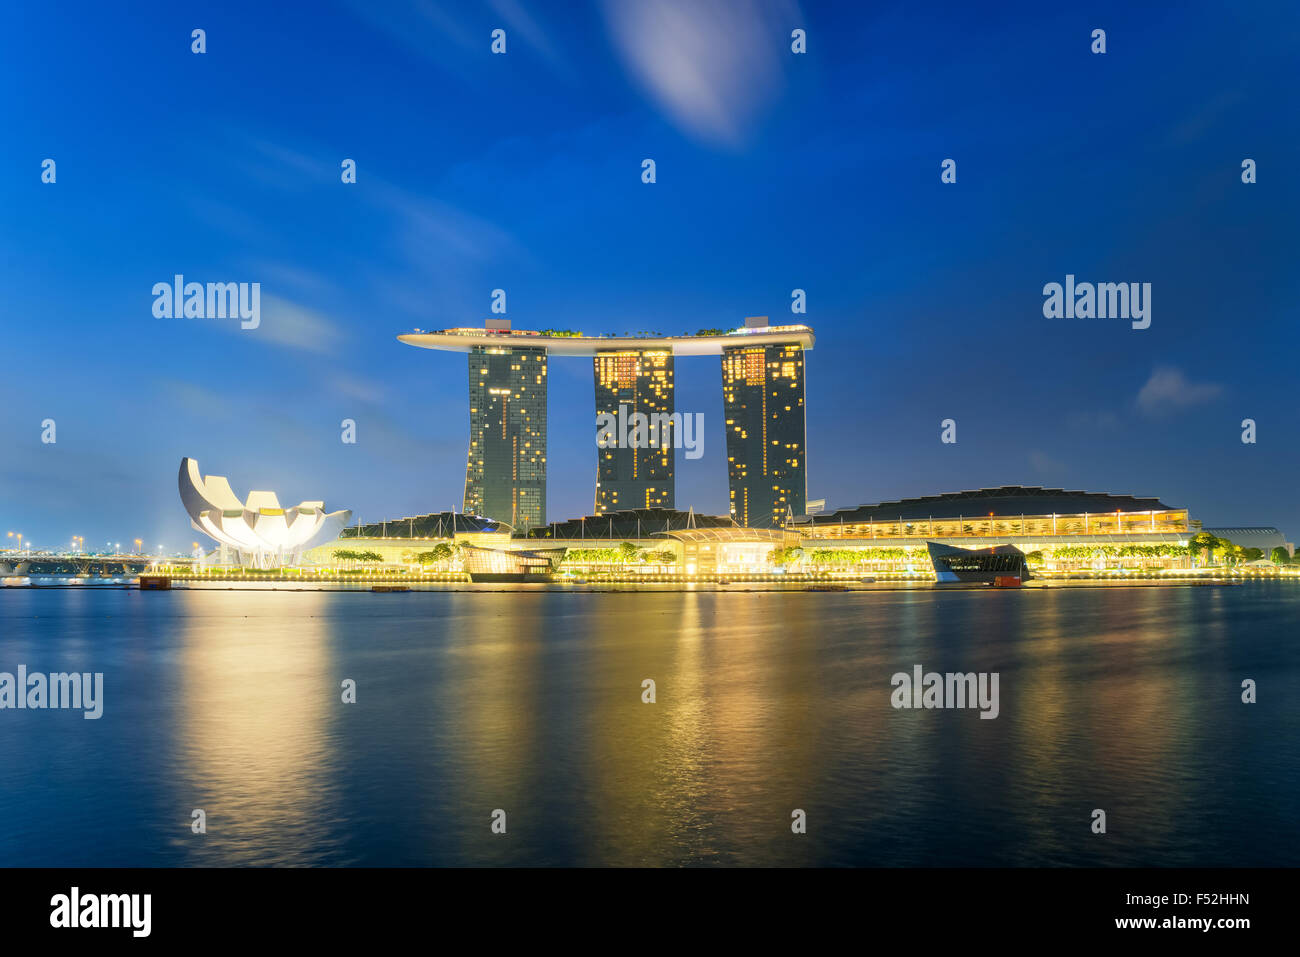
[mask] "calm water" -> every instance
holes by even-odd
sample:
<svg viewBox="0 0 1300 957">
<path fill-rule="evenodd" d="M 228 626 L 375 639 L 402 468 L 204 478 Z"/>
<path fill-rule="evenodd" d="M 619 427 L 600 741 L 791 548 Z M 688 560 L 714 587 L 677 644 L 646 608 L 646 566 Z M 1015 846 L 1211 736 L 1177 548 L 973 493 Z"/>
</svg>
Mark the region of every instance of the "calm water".
<svg viewBox="0 0 1300 957">
<path fill-rule="evenodd" d="M 103 671 L 105 716 L 89 722 L 78 712 L 0 710 L 0 865 L 683 865 L 1300 865 L 1300 670 L 1297 661 L 1300 586 L 1263 583 L 1237 587 L 1072 589 L 1013 592 L 373 594 L 0 590 L 0 671 Z M 890 676 L 920 663 L 929 671 L 999 671 L 1001 717 L 980 721 L 976 712 L 891 709 Z M 790 834 L 791 809 L 808 811 L 809 834 Z M 1259 704 L 1240 704 L 1240 681 L 1258 681 Z M 1093 807 L 1108 811 L 1107 835 L 1088 831 Z M 190 810 L 208 814 L 208 834 L 190 834 Z M 358 703 L 340 703 L 340 681 L 357 681 Z M 506 809 L 508 834 L 490 834 L 490 814 Z M 640 703 L 643 678 L 657 681 L 658 703 Z"/>
</svg>

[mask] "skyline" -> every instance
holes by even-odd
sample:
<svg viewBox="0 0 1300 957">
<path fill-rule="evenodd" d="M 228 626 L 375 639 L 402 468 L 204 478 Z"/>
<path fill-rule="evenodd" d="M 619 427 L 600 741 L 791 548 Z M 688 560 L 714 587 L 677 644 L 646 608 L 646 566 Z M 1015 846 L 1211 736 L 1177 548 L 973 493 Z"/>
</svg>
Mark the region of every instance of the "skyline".
<svg viewBox="0 0 1300 957">
<path fill-rule="evenodd" d="M 679 334 L 762 316 L 813 326 L 821 347 L 807 354 L 808 496 L 833 508 L 1012 483 L 1158 497 L 1213 526 L 1274 525 L 1296 538 L 1299 401 L 1290 385 L 1298 336 L 1293 322 L 1297 139 L 1288 96 L 1287 10 L 1267 20 L 1201 3 L 1178 19 L 1106 4 L 1088 16 L 1018 5 L 999 13 L 831 12 L 825 4 L 762 4 L 758 24 L 668 82 L 645 57 L 650 43 L 698 53 L 706 40 L 611 1 L 562 19 L 536 5 L 434 6 L 320 8 L 174 10 L 158 3 L 127 30 L 109 11 L 74 4 L 77 32 L 50 10 L 9 10 L 1 70 L 11 90 L 39 85 L 40 96 L 12 100 L 0 165 L 0 247 L 7 387 L 1 410 L 0 523 L 40 545 L 141 539 L 182 549 L 194 538 L 173 489 L 175 461 L 191 455 L 241 489 L 276 488 L 288 501 L 316 496 L 366 522 L 461 507 L 468 414 L 463 360 L 435 361 L 392 340 L 400 332 L 481 324 L 501 288 L 515 328 Z M 579 359 L 552 364 L 547 515 L 561 520 L 591 513 L 593 447 L 589 366 Z M 682 363 L 675 372 L 676 409 L 705 416 L 704 457 L 674 456 L 677 506 L 727 514 L 724 414 L 713 363 Z M 262 324 L 153 317 L 151 288 L 178 273 L 201 282 L 261 282 Z M 1149 283 L 1150 328 L 1113 320 L 1045 319 L 1043 286 L 1078 280 Z M 808 30 L 808 54 L 790 54 L 787 27 Z M 506 56 L 488 53 L 493 27 L 510 35 Z M 207 29 L 207 53 L 190 54 L 190 28 Z M 1088 34 L 1106 28 L 1108 53 L 1089 54 Z M 957 183 L 940 183 L 941 160 L 957 159 Z M 957 419 L 957 444 L 939 442 L 943 419 Z M 807 314 L 788 312 L 793 289 L 807 291 Z M 1244 418 L 1258 422 L 1258 444 L 1240 442 Z M 1258 162 L 1258 183 L 1241 183 L 1243 158 Z M 344 158 L 357 160 L 357 183 L 339 182 Z M 356 420 L 357 445 L 339 441 L 345 418 Z M 57 182 L 40 182 L 44 158 L 57 160 Z M 640 182 L 645 157 L 656 159 L 657 182 Z M 43 420 L 57 422 L 56 444 L 41 443 Z M 715 25 L 726 15 L 706 3 L 699 15 Z"/>
</svg>

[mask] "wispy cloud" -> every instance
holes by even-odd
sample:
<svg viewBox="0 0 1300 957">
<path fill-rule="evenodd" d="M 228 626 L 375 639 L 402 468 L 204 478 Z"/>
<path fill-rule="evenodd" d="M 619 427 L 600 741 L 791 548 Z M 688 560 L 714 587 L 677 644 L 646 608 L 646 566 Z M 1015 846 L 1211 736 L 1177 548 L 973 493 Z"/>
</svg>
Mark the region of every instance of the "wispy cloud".
<svg viewBox="0 0 1300 957">
<path fill-rule="evenodd" d="M 361 20 L 374 29 L 387 35 L 391 40 L 426 59 L 437 60 L 440 49 L 448 41 L 465 50 L 471 49 L 475 42 L 475 36 L 469 25 L 451 14 L 440 4 L 429 0 L 375 3 L 368 0 L 347 0 L 345 5 Z M 486 37 L 482 46 L 486 50 Z"/>
<path fill-rule="evenodd" d="M 464 3 L 441 3 L 430 0 L 389 0 L 378 4 L 367 0 L 347 0 L 346 5 L 356 17 L 373 29 L 388 36 L 394 43 L 421 57 L 446 68 L 448 44 L 466 53 L 489 55 L 492 29 L 506 29 L 508 53 L 516 51 L 520 43 L 534 51 L 557 73 L 572 80 L 573 72 L 568 61 L 555 47 L 548 35 L 518 0 L 486 0 L 496 19 L 492 20 L 473 7 L 468 13 Z"/>
<path fill-rule="evenodd" d="M 519 252 L 513 239 L 506 231 L 484 219 L 440 201 L 427 198 L 376 179 L 369 188 L 375 200 L 396 218 L 399 247 L 412 264 L 428 265 L 431 260 L 464 259 L 477 264 L 490 261 L 505 252 Z"/>
<path fill-rule="evenodd" d="M 461 257 L 474 260 L 487 260 L 504 251 L 518 251 L 508 233 L 478 216 L 393 183 L 367 167 L 364 173 L 364 187 L 358 187 L 360 196 L 375 210 L 392 218 L 394 231 L 402 249 L 413 262 L 427 263 L 430 257 Z M 282 188 L 336 184 L 338 176 L 337 158 L 327 149 L 291 148 L 254 137 L 246 138 L 266 162 L 250 168 L 250 173 Z"/>
<path fill-rule="evenodd" d="M 239 330 L 236 324 L 228 324 L 229 328 L 237 329 L 241 335 L 255 336 L 258 340 L 288 348 L 325 355 L 334 355 L 342 337 L 340 329 L 334 322 L 315 310 L 276 295 L 263 294 L 261 301 L 262 313 L 260 326 L 254 330 Z"/>
<path fill-rule="evenodd" d="M 379 239 L 369 248 L 369 258 L 352 263 L 351 286 L 355 293 L 359 284 L 368 285 L 370 298 L 387 309 L 427 317 L 434 291 L 463 287 L 467 276 L 504 260 L 527 264 L 532 258 L 509 232 L 474 212 L 388 180 L 367 166 L 354 195 L 368 207 L 371 221 L 382 226 Z M 245 132 L 231 132 L 250 147 L 245 170 L 249 178 L 283 191 L 338 187 L 338 159 L 331 150 L 310 144 L 282 145 Z M 264 259 L 254 264 L 257 276 L 266 275 L 262 311 L 266 314 L 268 284 L 274 279 L 282 292 L 287 285 L 293 293 L 282 295 L 281 307 L 290 297 L 309 302 L 337 299 L 337 286 L 327 275 Z M 337 336 L 330 336 L 329 321 L 300 307 L 286 310 L 268 341 L 326 353 Z M 251 221 L 239 224 L 243 236 L 258 232 Z M 321 339 L 308 333 L 325 332 Z"/>
<path fill-rule="evenodd" d="M 1181 370 L 1171 366 L 1157 366 L 1138 394 L 1136 401 L 1139 410 L 1149 416 L 1156 417 L 1170 414 L 1217 398 L 1223 391 L 1222 386 L 1214 383 L 1196 383 L 1189 380 Z"/>
<path fill-rule="evenodd" d="M 281 347 L 323 356 L 336 356 L 345 337 L 342 324 L 318 311 L 295 300 L 268 291 L 266 280 L 257 280 L 261 282 L 259 324 L 245 329 L 242 319 L 237 318 L 202 324 L 202 328 L 218 329 L 237 337 L 243 342 Z"/>
<path fill-rule="evenodd" d="M 299 188 L 333 180 L 335 173 L 335 167 L 328 164 L 320 157 L 287 148 L 279 144 L 262 139 L 255 138 L 250 141 L 253 148 L 269 161 L 269 165 L 250 166 L 250 169 L 262 171 L 272 185 L 283 189 L 294 185 Z M 336 162 L 332 156 L 329 163 Z"/>
<path fill-rule="evenodd" d="M 386 390 L 378 384 L 369 380 L 360 379 L 345 375 L 337 375 L 332 380 L 331 384 L 338 395 L 370 405 L 379 405 L 386 399 Z"/>
<path fill-rule="evenodd" d="M 287 263 L 268 260 L 253 260 L 250 265 L 250 273 L 263 283 L 263 289 L 273 284 L 277 290 L 293 289 L 297 294 L 304 294 L 310 298 L 333 299 L 340 294 L 335 282 L 318 272 Z"/>
<path fill-rule="evenodd" d="M 508 37 L 518 37 L 535 50 L 554 70 L 571 78 L 572 72 L 567 60 L 556 49 L 544 31 L 532 18 L 518 0 L 487 0 L 493 10 L 502 20 Z"/>
<path fill-rule="evenodd" d="M 227 420 L 231 417 L 231 408 L 230 397 L 215 390 L 206 388 L 196 383 L 167 378 L 158 381 L 159 391 L 170 407 L 202 419 Z"/>
<path fill-rule="evenodd" d="M 798 6 L 790 0 L 605 0 L 604 9 L 610 36 L 627 69 L 677 125 L 692 136 L 714 145 L 740 146 L 760 113 L 779 93 L 783 84 L 783 57 L 791 55 L 787 44 L 792 29 L 802 24 Z"/>
</svg>

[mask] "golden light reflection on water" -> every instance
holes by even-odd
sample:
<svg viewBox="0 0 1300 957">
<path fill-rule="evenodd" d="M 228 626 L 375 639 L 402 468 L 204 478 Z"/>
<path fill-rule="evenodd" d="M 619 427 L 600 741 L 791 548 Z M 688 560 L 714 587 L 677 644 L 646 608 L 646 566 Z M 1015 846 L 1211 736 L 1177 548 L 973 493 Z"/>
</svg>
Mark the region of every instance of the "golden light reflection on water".
<svg viewBox="0 0 1300 957">
<path fill-rule="evenodd" d="M 661 633 L 661 650 L 650 643 L 631 640 L 620 642 L 626 658 L 618 671 L 627 677 L 622 694 L 603 694 L 597 708 L 612 708 L 624 721 L 592 721 L 585 726 L 586 740 L 594 761 L 592 806 L 616 810 L 614 814 L 597 814 L 590 823 L 592 837 L 583 863 L 598 864 L 604 848 L 626 862 L 654 864 L 689 842 L 687 834 L 709 826 L 702 803 L 709 791 L 710 748 L 712 732 L 708 718 L 708 688 L 703 666 L 707 641 L 698 592 L 680 595 L 680 618 Z M 655 704 L 643 703 L 645 679 L 654 681 Z M 629 735 L 617 731 L 625 720 Z"/>
<path fill-rule="evenodd" d="M 610 653 L 618 656 L 628 684 L 608 704 L 618 718 L 593 721 L 587 731 L 597 773 L 593 805 L 618 812 L 599 815 L 588 850 L 588 864 L 612 858 L 627 863 L 658 864 L 801 861 L 810 847 L 789 843 L 774 859 L 773 849 L 790 830 L 792 810 L 821 804 L 826 778 L 837 773 L 836 735 L 871 722 L 856 709 L 822 696 L 822 650 L 807 638 L 800 601 L 817 600 L 812 596 L 687 594 L 675 605 L 673 628 L 647 641 L 625 621 Z M 657 703 L 648 706 L 629 693 L 646 677 L 656 681 Z"/>
<path fill-rule="evenodd" d="M 1095 595 L 895 593 L 844 595 L 746 593 L 327 596 L 232 596 L 185 617 L 176 657 L 181 684 L 176 733 L 180 751 L 171 804 L 208 810 L 210 834 L 174 841 L 191 863 L 662 864 L 1157 863 L 1179 859 L 1191 812 L 1214 803 L 1214 765 L 1207 765 L 1207 696 L 1215 694 L 1213 668 L 1184 666 L 1197 655 L 1227 653 L 1223 622 L 1201 622 L 1207 605 L 1162 592 Z M 894 710 L 889 676 L 918 664 L 927 671 L 1000 671 L 1001 717 L 983 722 L 974 711 Z M 363 708 L 351 713 L 337 704 L 340 673 L 360 676 Z M 1091 808 L 1106 807 L 1114 842 L 1089 841 Z M 509 813 L 509 838 L 491 835 L 489 814 L 497 807 Z M 789 828 L 793 808 L 808 812 L 810 833 L 795 839 Z M 657 703 L 642 704 L 642 680 L 655 680 Z"/>
<path fill-rule="evenodd" d="M 179 750 L 174 792 L 179 815 L 188 818 L 190 809 L 202 808 L 207 814 L 207 835 L 193 835 L 187 827 L 176 843 L 200 862 L 211 856 L 224 865 L 310 863 L 318 847 L 325 812 L 317 797 L 329 788 L 328 747 L 332 702 L 340 702 L 341 689 L 333 679 L 327 620 L 321 616 L 330 598 L 323 592 L 304 592 L 291 595 L 242 595 L 229 597 L 214 615 L 210 595 L 185 596 L 203 609 L 183 619 L 176 660 L 180 687 L 175 740 Z"/>
<path fill-rule="evenodd" d="M 1016 844 L 1013 862 L 1077 863 L 1081 852 L 1079 835 L 1091 835 L 1092 810 L 1099 808 L 1107 813 L 1107 833 L 1167 850 L 1188 837 L 1179 834 L 1196 799 L 1182 773 L 1197 751 L 1204 704 L 1200 684 L 1178 666 L 1194 623 L 1187 618 L 1194 606 L 1152 589 L 1097 595 L 1088 607 L 1052 594 L 1037 607 L 1027 629 L 1030 659 L 1011 688 L 1009 726 L 1013 731 L 1011 754 L 1017 765 L 1010 787 L 1010 801 L 1021 809 L 1020 822 L 1024 832 Z M 1104 857 L 1105 845 L 1098 843 L 1088 850 Z"/>
<path fill-rule="evenodd" d="M 437 783 L 440 804 L 468 809 L 466 827 L 452 829 L 445 839 L 472 863 L 505 863 L 512 848 L 510 843 L 492 839 L 489 827 L 494 810 L 505 810 L 508 833 L 528 835 L 531 828 L 541 827 L 537 800 L 548 765 L 537 758 L 546 751 L 540 739 L 547 733 L 539 699 L 544 689 L 538 663 L 543 641 L 534 627 L 537 603 L 545 600 L 543 596 L 527 596 L 504 607 L 490 605 L 498 599 L 480 596 L 454 596 L 455 614 L 439 623 L 440 663 L 435 717 L 437 738 L 450 742 L 451 752 L 444 776 Z"/>
</svg>

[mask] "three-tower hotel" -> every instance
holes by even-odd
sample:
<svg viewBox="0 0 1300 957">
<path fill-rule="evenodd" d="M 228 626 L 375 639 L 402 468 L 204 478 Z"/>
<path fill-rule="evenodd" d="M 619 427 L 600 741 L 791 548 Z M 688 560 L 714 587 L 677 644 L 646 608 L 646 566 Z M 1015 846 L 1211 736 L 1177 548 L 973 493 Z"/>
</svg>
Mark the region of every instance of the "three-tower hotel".
<svg viewBox="0 0 1300 957">
<path fill-rule="evenodd" d="M 584 336 L 574 332 L 513 330 L 509 320 L 487 320 L 484 328 L 460 328 L 400 335 L 399 341 L 422 348 L 468 353 L 470 432 L 463 511 L 492 518 L 522 530 L 546 524 L 547 373 L 549 356 L 590 357 L 593 363 L 596 414 L 666 416 L 675 413 L 675 358 L 720 355 L 731 515 L 741 526 L 768 527 L 783 525 L 788 515 L 802 516 L 806 500 L 805 352 L 815 345 L 812 329 L 805 325 L 770 326 L 767 317 L 753 317 L 737 330 L 676 337 Z M 630 509 L 675 506 L 674 452 L 671 428 L 652 447 L 596 447 L 595 514 Z"/>
</svg>

